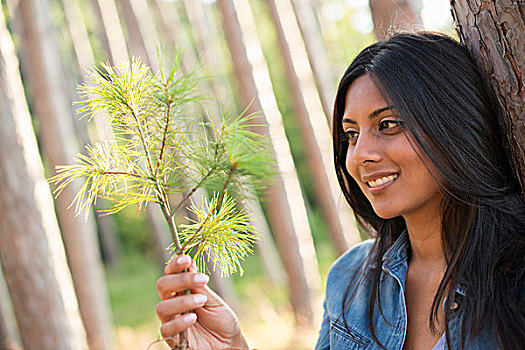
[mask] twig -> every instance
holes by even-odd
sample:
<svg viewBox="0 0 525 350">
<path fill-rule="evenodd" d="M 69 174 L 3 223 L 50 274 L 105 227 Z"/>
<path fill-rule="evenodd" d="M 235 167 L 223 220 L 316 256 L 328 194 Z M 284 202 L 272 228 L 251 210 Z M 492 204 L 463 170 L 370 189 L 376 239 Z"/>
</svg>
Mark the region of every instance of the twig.
<svg viewBox="0 0 525 350">
<path fill-rule="evenodd" d="M 205 219 L 195 232 L 186 242 L 182 247 L 183 251 L 187 247 L 190 242 L 195 238 L 202 229 L 209 219 L 211 215 L 211 213 L 216 211 L 217 210 L 222 206 L 222 202 L 224 198 L 227 187 L 231 180 L 233 174 L 236 168 L 232 166 L 228 175 L 227 179 L 224 184 L 219 198 L 216 204 L 215 204 L 212 209 L 211 207 Z M 201 238 L 198 243 L 199 244 L 203 243 L 203 238 Z"/>
<path fill-rule="evenodd" d="M 154 180 L 154 179 L 140 175 L 140 174 L 124 172 L 116 171 L 101 171 L 102 175 L 123 175 L 135 177 L 148 180 Z"/>
<path fill-rule="evenodd" d="M 159 168 L 161 163 L 164 151 L 167 135 L 169 126 L 170 112 L 171 103 L 172 103 L 169 93 L 167 85 L 167 83 L 164 83 L 164 89 L 166 94 L 167 100 L 166 121 L 163 138 L 159 154 L 159 156 L 156 167 L 156 175 L 158 175 Z"/>
<path fill-rule="evenodd" d="M 183 206 L 187 201 L 202 185 L 207 179 L 216 169 L 217 168 L 213 168 L 208 171 L 208 172 L 188 193 L 184 196 L 175 208 L 170 214 L 172 218 Z"/>
<path fill-rule="evenodd" d="M 146 143 L 140 123 L 134 109 L 128 104 L 128 102 L 124 100 L 126 107 L 130 110 L 131 114 L 137 125 L 137 128 L 139 132 L 139 136 L 141 140 L 142 144 L 148 163 L 148 165 L 150 169 L 151 174 L 153 177 L 155 173 L 153 169 L 151 157 L 149 153 L 149 150 Z"/>
</svg>

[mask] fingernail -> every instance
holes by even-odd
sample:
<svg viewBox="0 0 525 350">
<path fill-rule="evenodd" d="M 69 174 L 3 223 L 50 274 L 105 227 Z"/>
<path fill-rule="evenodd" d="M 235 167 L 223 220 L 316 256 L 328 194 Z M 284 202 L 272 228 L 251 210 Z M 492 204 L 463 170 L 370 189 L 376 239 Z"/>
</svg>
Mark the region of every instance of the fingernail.
<svg viewBox="0 0 525 350">
<path fill-rule="evenodd" d="M 191 313 L 184 316 L 183 317 L 183 322 L 188 324 L 191 323 L 195 322 L 197 317 L 195 313 Z"/>
<path fill-rule="evenodd" d="M 193 282 L 199 284 L 204 284 L 208 282 L 209 281 L 209 277 L 207 275 L 203 274 L 196 274 L 193 278 Z"/>
<path fill-rule="evenodd" d="M 207 300 L 207 297 L 204 295 L 198 294 L 193 297 L 193 302 L 198 305 L 204 304 Z"/>
<path fill-rule="evenodd" d="M 177 258 L 177 264 L 181 265 L 185 265 L 189 263 L 191 260 L 190 256 L 184 255 Z"/>
</svg>

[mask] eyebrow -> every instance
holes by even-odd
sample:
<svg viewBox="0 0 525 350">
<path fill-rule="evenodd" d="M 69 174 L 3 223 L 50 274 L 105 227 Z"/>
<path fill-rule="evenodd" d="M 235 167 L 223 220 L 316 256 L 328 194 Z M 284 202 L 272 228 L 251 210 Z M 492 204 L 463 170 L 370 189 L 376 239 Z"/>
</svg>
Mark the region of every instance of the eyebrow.
<svg viewBox="0 0 525 350">
<path fill-rule="evenodd" d="M 371 119 L 378 116 L 380 114 L 385 111 L 394 109 L 393 108 L 393 106 L 387 106 L 377 109 L 368 115 L 368 118 Z M 343 117 L 342 122 L 343 123 L 348 123 L 357 124 L 354 120 L 347 118 Z"/>
</svg>

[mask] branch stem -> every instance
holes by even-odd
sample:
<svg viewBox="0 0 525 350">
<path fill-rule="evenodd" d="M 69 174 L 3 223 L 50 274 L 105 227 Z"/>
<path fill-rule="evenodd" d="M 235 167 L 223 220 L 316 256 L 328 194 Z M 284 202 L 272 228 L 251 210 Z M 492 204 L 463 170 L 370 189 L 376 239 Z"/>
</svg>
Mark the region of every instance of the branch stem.
<svg viewBox="0 0 525 350">
<path fill-rule="evenodd" d="M 202 185 L 207 179 L 216 169 L 212 168 L 206 174 L 189 192 L 185 195 L 173 210 L 170 214 L 172 218 L 183 206 L 187 201 Z"/>
<path fill-rule="evenodd" d="M 171 104 L 172 102 L 169 93 L 169 89 L 167 85 L 167 81 L 163 85 L 165 94 L 167 99 L 166 118 L 166 125 L 165 125 L 163 138 L 161 146 L 157 163 L 156 168 L 156 174 L 158 175 L 159 168 L 161 163 L 164 151 L 166 144 L 167 135 L 169 126 L 170 114 Z"/>
<path fill-rule="evenodd" d="M 144 135 L 142 128 L 134 109 L 129 105 L 127 101 L 123 102 L 129 110 L 131 114 L 131 115 L 135 121 L 144 151 L 147 159 L 150 172 L 152 177 L 154 177 L 155 173 L 153 167 L 151 158 L 147 144 Z"/>
<path fill-rule="evenodd" d="M 230 183 L 232 176 L 235 170 L 236 169 L 232 166 L 230 169 L 227 179 L 224 184 L 219 198 L 216 204 L 211 208 L 210 209 L 205 219 L 198 228 L 195 232 L 186 242 L 182 248 L 183 250 L 187 248 L 188 244 L 195 238 L 202 229 L 204 226 L 208 221 L 211 216 L 211 214 L 217 210 L 222 206 L 222 202 L 224 198 L 228 184 Z M 203 242 L 203 239 L 202 239 L 197 243 L 200 244 Z"/>
<path fill-rule="evenodd" d="M 180 210 L 187 201 L 202 185 L 207 179 L 217 168 L 213 166 L 208 172 L 192 189 L 188 192 L 178 204 L 172 212 L 170 216 L 174 216 L 178 210 Z M 218 156 L 219 144 L 220 143 L 216 143 L 214 155 L 214 160 L 217 161 Z"/>
<path fill-rule="evenodd" d="M 135 177 L 143 179 L 152 180 L 151 178 L 146 177 L 139 174 L 133 173 L 124 172 L 116 171 L 102 171 L 101 173 L 104 175 L 123 175 Z"/>
</svg>

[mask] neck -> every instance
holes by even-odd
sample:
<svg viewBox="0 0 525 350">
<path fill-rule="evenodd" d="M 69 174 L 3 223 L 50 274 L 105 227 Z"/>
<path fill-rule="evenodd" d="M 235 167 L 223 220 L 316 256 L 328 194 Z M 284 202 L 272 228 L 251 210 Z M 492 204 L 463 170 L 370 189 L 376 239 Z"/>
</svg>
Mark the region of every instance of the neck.
<svg viewBox="0 0 525 350">
<path fill-rule="evenodd" d="M 440 210 L 436 210 L 430 215 L 409 215 L 405 216 L 405 220 L 410 241 L 411 248 L 410 263 L 425 264 L 437 264 L 441 265 L 445 264 L 445 259 L 442 247 L 441 222 Z"/>
</svg>

